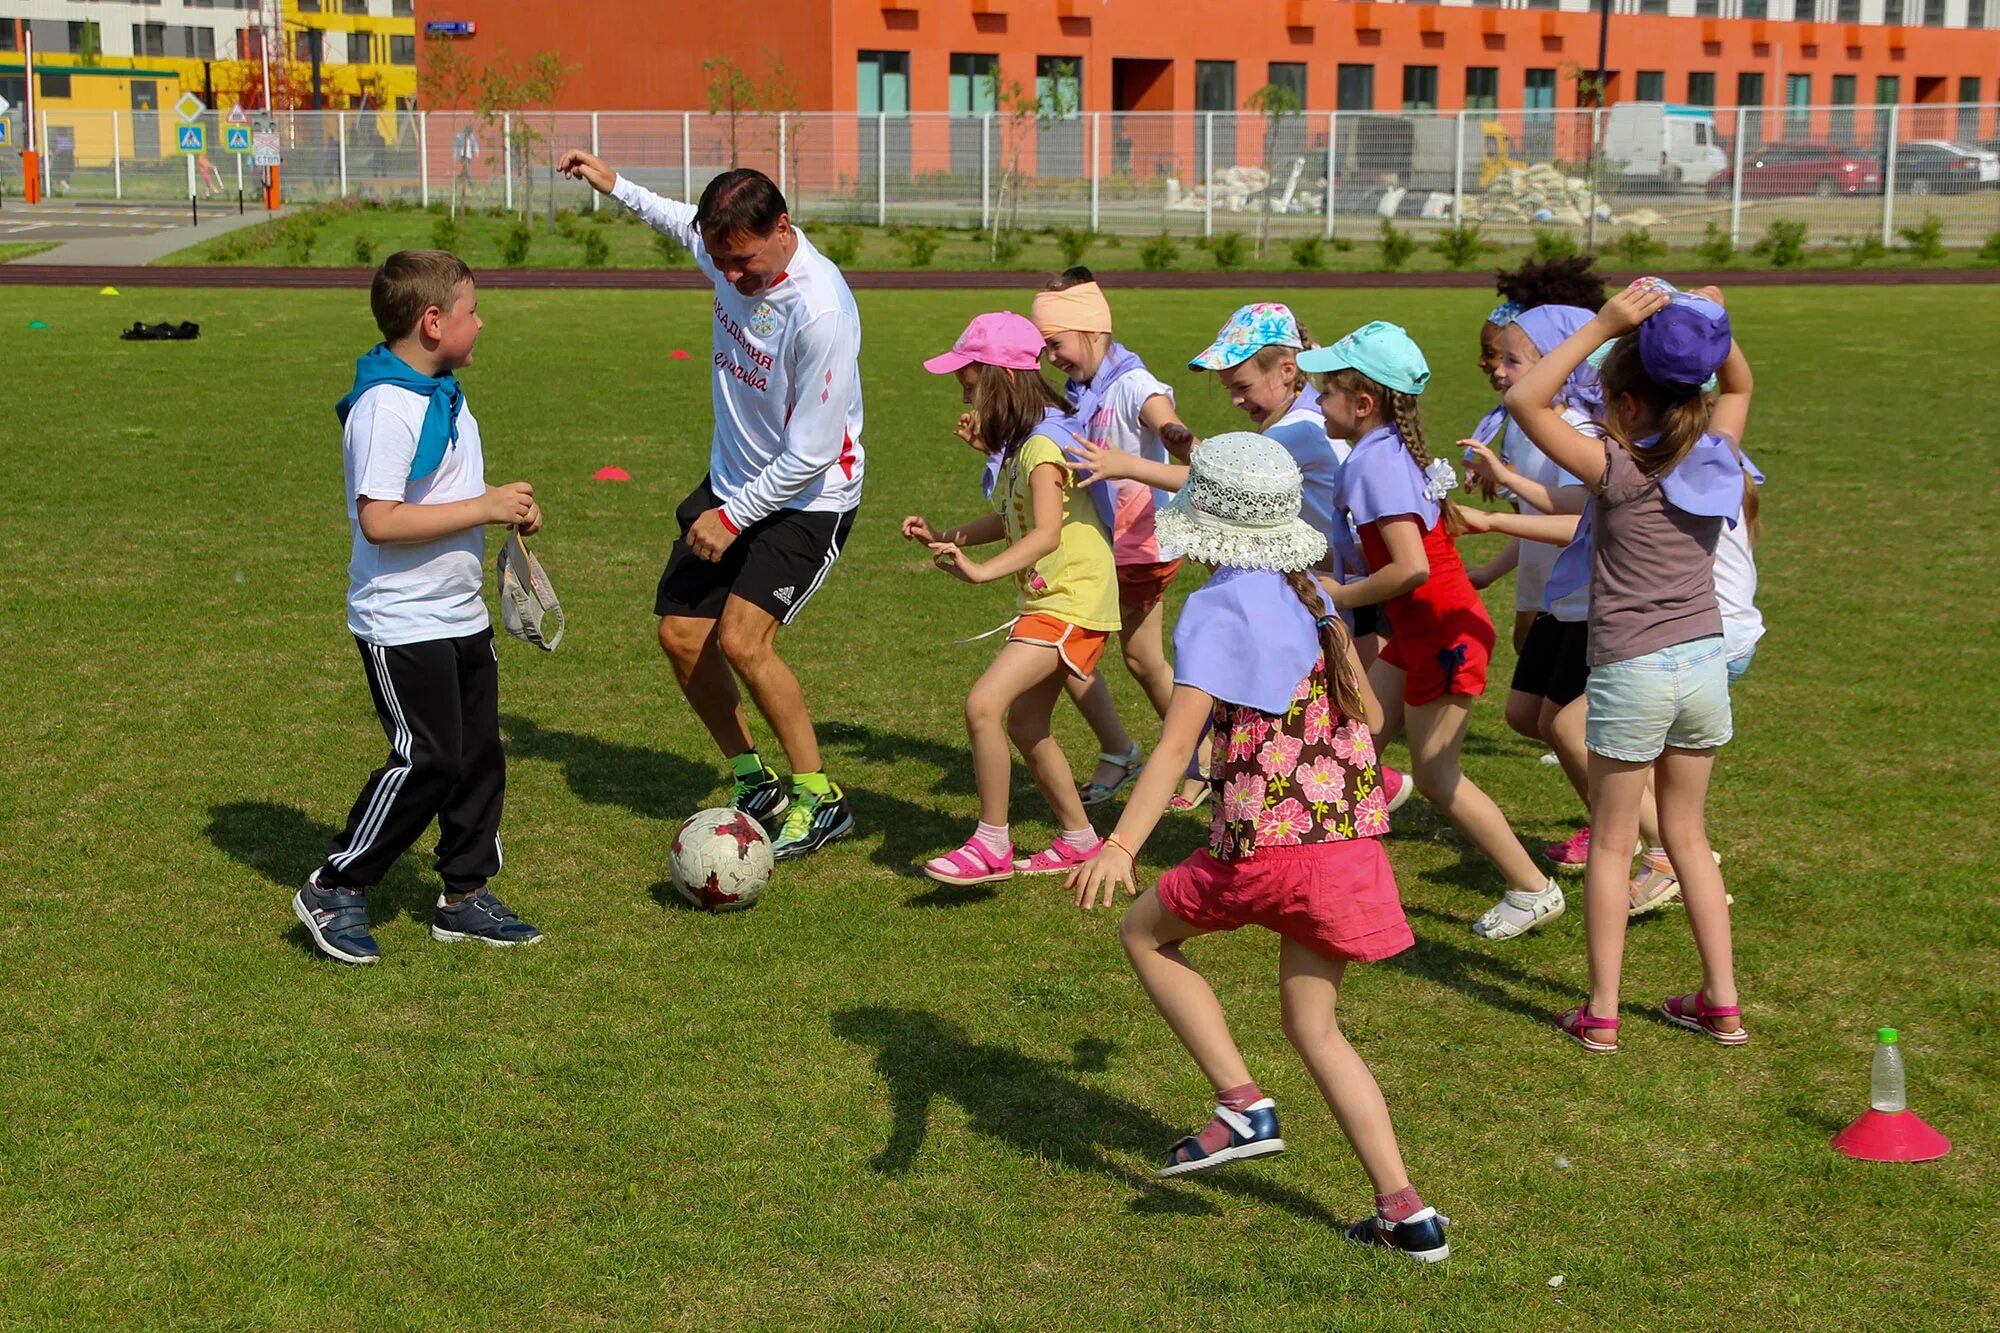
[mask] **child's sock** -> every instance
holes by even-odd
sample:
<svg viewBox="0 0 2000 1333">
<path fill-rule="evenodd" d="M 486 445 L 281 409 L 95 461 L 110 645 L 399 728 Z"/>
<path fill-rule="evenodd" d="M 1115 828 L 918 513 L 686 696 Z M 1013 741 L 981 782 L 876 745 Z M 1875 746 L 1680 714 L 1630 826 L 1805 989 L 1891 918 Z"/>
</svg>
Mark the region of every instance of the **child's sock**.
<svg viewBox="0 0 2000 1333">
<path fill-rule="evenodd" d="M 1537 919 L 1536 904 L 1554 887 L 1552 882 L 1537 893 L 1526 893 L 1511 889 L 1507 890 L 1494 910 L 1498 920 L 1512 926 L 1523 926 Z"/>
<path fill-rule="evenodd" d="M 1254 1081 L 1216 1093 L 1218 1105 L 1241 1113 L 1265 1097 Z M 1231 1133 L 1230 1127 L 1218 1118 L 1211 1121 L 1196 1137 L 1206 1152 L 1213 1153 L 1228 1145 Z"/>
<path fill-rule="evenodd" d="M 1076 830 L 1065 830 L 1060 837 L 1078 852 L 1091 852 L 1098 846 L 1100 839 L 1088 822 L 1083 828 Z"/>
<path fill-rule="evenodd" d="M 981 821 L 977 825 L 973 840 L 996 859 L 1011 855 L 1012 845 L 1008 825 L 993 825 Z"/>
<path fill-rule="evenodd" d="M 747 779 L 759 776 L 764 770 L 764 765 L 758 750 L 754 747 L 735 757 L 731 760 L 733 776 L 740 779 Z"/>
<path fill-rule="evenodd" d="M 831 795 L 831 784 L 823 770 L 814 772 L 793 774 L 794 792 L 809 794 L 816 797 L 825 797 Z"/>
<path fill-rule="evenodd" d="M 1407 1186 L 1392 1194 L 1376 1194 L 1377 1214 L 1381 1219 L 1393 1223 L 1401 1223 L 1426 1207 L 1413 1186 Z"/>
</svg>

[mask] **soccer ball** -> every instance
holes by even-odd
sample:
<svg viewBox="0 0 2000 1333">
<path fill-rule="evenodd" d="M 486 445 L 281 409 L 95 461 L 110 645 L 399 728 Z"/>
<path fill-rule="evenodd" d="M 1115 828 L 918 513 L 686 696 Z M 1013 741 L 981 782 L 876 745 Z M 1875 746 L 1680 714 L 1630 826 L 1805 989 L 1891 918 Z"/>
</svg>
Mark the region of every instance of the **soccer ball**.
<svg viewBox="0 0 2000 1333">
<path fill-rule="evenodd" d="M 740 910 L 753 905 L 764 890 L 773 869 L 773 856 L 768 835 L 756 820 L 739 810 L 721 808 L 702 810 L 684 821 L 675 834 L 670 853 L 671 880 L 676 890 L 693 906 L 713 912 Z"/>
</svg>

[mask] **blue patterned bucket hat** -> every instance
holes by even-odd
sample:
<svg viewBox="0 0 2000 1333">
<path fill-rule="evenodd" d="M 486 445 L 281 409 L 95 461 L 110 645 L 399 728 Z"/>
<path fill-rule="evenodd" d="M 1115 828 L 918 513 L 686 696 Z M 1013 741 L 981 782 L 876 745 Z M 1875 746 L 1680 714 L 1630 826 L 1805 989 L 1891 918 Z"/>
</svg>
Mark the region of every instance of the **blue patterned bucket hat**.
<svg viewBox="0 0 2000 1333">
<path fill-rule="evenodd" d="M 1298 322 L 1287 306 L 1279 303 L 1260 302 L 1238 308 L 1209 347 L 1188 363 L 1190 370 L 1221 370 L 1239 365 L 1267 346 L 1301 349 L 1304 345 Z"/>
</svg>

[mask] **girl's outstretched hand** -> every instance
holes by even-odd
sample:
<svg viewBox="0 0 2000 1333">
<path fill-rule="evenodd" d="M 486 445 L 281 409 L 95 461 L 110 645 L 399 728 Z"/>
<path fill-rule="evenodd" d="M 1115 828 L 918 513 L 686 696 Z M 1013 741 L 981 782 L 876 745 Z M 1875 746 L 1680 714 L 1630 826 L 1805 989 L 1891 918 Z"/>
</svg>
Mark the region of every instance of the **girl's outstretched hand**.
<svg viewBox="0 0 2000 1333">
<path fill-rule="evenodd" d="M 1600 324 L 1611 336 L 1622 336 L 1635 330 L 1647 319 L 1670 303 L 1670 292 L 1641 278 L 1608 300 L 1596 316 Z"/>
<path fill-rule="evenodd" d="M 1071 432 L 1071 442 L 1062 447 L 1073 464 L 1078 486 L 1087 486 L 1108 478 L 1122 478 L 1129 475 L 1124 465 L 1130 456 L 1123 451 L 1107 444 L 1102 445 Z"/>
<path fill-rule="evenodd" d="M 964 442 L 974 448 L 983 450 L 979 420 L 975 413 L 965 412 L 958 417 L 953 433 Z"/>
<path fill-rule="evenodd" d="M 1090 911 L 1113 905 L 1116 889 L 1122 886 L 1129 897 L 1136 893 L 1132 880 L 1134 867 L 1131 859 L 1116 846 L 1106 840 L 1092 858 L 1071 871 L 1065 882 L 1067 887 L 1074 891 L 1076 904 L 1081 910 Z"/>
<path fill-rule="evenodd" d="M 1493 531 L 1490 512 L 1468 505 L 1457 506 L 1456 512 L 1465 532 L 1472 534 L 1481 534 Z M 1485 586 L 1476 583 L 1476 587 Z"/>
<path fill-rule="evenodd" d="M 937 567 L 969 584 L 982 584 L 991 580 L 982 564 L 964 555 L 957 544 L 933 539 L 929 544 Z"/>
<path fill-rule="evenodd" d="M 907 540 L 923 542 L 929 544 L 938 542 L 938 535 L 927 519 L 921 516 L 911 515 L 902 520 L 901 535 Z"/>
<path fill-rule="evenodd" d="M 1504 465 L 1491 448 L 1485 443 L 1473 438 L 1458 440 L 1469 480 L 1490 498 L 1499 484 L 1498 475 Z"/>
</svg>

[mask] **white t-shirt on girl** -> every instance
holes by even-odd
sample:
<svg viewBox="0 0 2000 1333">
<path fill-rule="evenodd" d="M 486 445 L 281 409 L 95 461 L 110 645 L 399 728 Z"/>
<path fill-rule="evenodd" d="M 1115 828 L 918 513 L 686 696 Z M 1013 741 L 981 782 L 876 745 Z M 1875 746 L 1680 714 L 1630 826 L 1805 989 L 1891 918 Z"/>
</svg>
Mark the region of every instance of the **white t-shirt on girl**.
<svg viewBox="0 0 2000 1333">
<path fill-rule="evenodd" d="M 1752 653 L 1765 631 L 1762 615 L 1754 604 L 1758 578 L 1753 553 L 1749 543 L 1748 524 L 1740 521 L 1733 526 L 1725 524 L 1718 541 L 1714 563 L 1714 587 L 1723 621 L 1726 659 L 1733 661 Z"/>
<path fill-rule="evenodd" d="M 1552 491 L 1582 483 L 1533 444 L 1510 419 L 1504 431 L 1501 452 L 1502 462 L 1525 479 L 1542 484 Z M 1524 540 L 1519 543 L 1519 556 L 1516 568 L 1516 612 L 1536 612 L 1542 609 L 1550 572 L 1562 548 L 1546 542 Z M 1554 612 L 1560 620 L 1581 620 L 1587 618 L 1588 590 L 1561 601 Z M 1562 418 L 1575 429 L 1595 439 L 1603 438 L 1602 427 L 1580 409 L 1565 407 Z M 1509 494 L 1518 510 L 1527 514 L 1540 512 Z M 1567 614 L 1578 595 L 1583 606 L 1573 614 Z"/>
<path fill-rule="evenodd" d="M 366 390 L 350 409 L 343 432 L 347 509 L 352 533 L 347 623 L 351 632 L 371 645 L 391 646 L 469 636 L 491 624 L 483 595 L 484 527 L 476 526 L 427 542 L 372 543 L 361 531 L 357 497 L 414 504 L 444 504 L 485 495 L 482 447 L 478 424 L 462 398 L 457 419 L 458 437 L 429 476 L 413 481 L 408 479 L 430 403 L 426 396 L 385 383 Z"/>
<path fill-rule="evenodd" d="M 1141 416 L 1145 403 L 1158 394 L 1173 402 L 1173 389 L 1140 365 L 1113 382 L 1088 427 L 1093 438 L 1135 456 L 1163 464 L 1171 460 L 1159 435 L 1144 424 Z M 1114 486 L 1116 521 L 1113 545 L 1115 563 L 1122 565 L 1157 564 L 1175 559 L 1178 553 L 1162 551 L 1154 529 L 1157 509 L 1172 500 L 1172 493 L 1122 479 L 1107 483 Z"/>
<path fill-rule="evenodd" d="M 1337 480 L 1351 447 L 1346 441 L 1329 440 L 1325 419 L 1315 400 L 1306 406 L 1303 394 L 1285 415 L 1264 427 L 1262 434 L 1280 443 L 1300 468 L 1303 480 L 1301 518 L 1328 538 L 1331 549 L 1339 550 L 1352 540 L 1345 515 L 1339 511 L 1335 500 Z M 1345 575 L 1356 571 L 1342 570 Z"/>
</svg>

